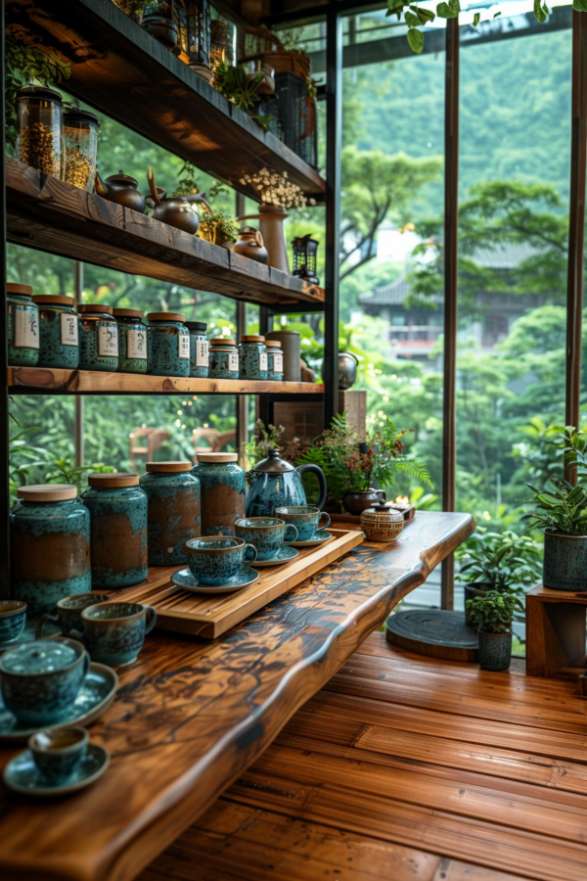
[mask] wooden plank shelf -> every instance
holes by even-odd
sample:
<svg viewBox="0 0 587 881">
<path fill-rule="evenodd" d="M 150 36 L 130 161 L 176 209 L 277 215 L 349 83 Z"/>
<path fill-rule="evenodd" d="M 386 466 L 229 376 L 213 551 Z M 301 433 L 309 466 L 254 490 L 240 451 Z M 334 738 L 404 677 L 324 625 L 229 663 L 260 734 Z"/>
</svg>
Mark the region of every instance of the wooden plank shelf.
<svg viewBox="0 0 587 881">
<path fill-rule="evenodd" d="M 48 176 L 14 159 L 6 159 L 8 238 L 16 243 L 128 273 L 141 275 L 262 305 L 277 305 L 311 311 L 324 308 L 324 290 L 307 284 L 299 278 L 212 244 L 169 225 Z"/>
<path fill-rule="evenodd" d="M 59 0 L 7 0 L 7 24 L 20 27 L 19 33 L 59 52 L 71 65 L 71 75 L 65 84 L 67 91 L 175 154 L 254 197 L 254 193 L 238 183 L 243 173 L 254 173 L 265 167 L 280 173 L 284 172 L 310 196 L 321 198 L 327 186 L 317 171 L 306 163 L 273 134 L 264 132 L 247 114 L 232 105 L 212 87 L 112 3 L 101 0 L 76 0 L 74 16 L 70 4 Z M 107 170 L 105 154 L 100 165 L 106 172 L 116 172 L 116 166 Z"/>
<path fill-rule="evenodd" d="M 182 377 L 170 376 L 158 376 L 116 372 L 76 370 L 44 367 L 8 367 L 8 385 L 10 394 L 34 392 L 80 394 L 224 394 L 322 395 L 324 389 L 323 385 L 305 382 L 286 382 Z"/>
</svg>

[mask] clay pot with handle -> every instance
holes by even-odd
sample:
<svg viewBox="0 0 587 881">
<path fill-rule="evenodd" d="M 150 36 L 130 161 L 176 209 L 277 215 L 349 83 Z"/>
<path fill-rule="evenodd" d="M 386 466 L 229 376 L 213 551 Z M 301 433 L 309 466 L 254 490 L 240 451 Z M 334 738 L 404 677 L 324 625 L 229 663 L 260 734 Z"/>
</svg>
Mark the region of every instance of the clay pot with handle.
<svg viewBox="0 0 587 881">
<path fill-rule="evenodd" d="M 245 227 L 240 230 L 238 240 L 232 247 L 233 252 L 257 261 L 264 264 L 268 263 L 268 253 L 265 247 L 262 234 L 256 229 L 252 227 Z"/>
<path fill-rule="evenodd" d="M 95 192 L 104 198 L 131 209 L 144 213 L 146 205 L 144 197 L 138 189 L 138 181 L 120 170 L 117 174 L 111 175 L 104 181 L 97 172 L 95 178 Z"/>
<path fill-rule="evenodd" d="M 207 201 L 202 193 L 188 195 L 176 194 L 168 197 L 163 189 L 156 186 L 153 170 L 149 167 L 147 175 L 150 192 L 150 200 L 154 206 L 153 214 L 154 218 L 191 234 L 196 234 L 200 224 L 200 216 L 196 204 L 202 204 L 207 211 L 211 210 Z"/>
</svg>

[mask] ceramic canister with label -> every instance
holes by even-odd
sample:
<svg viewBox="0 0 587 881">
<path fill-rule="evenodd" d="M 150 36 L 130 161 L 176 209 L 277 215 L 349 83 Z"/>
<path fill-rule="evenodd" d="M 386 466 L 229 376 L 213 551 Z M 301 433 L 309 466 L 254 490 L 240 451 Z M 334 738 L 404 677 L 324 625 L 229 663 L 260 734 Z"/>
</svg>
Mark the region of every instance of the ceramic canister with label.
<svg viewBox="0 0 587 881">
<path fill-rule="evenodd" d="M 233 535 L 235 531 L 234 526 L 235 520 L 244 516 L 246 495 L 246 479 L 244 470 L 238 465 L 238 457 L 236 453 L 198 453 L 198 465 L 192 470 L 200 482 L 202 513 L 202 535 L 222 534 Z"/>
<path fill-rule="evenodd" d="M 80 368 L 88 370 L 117 371 L 119 363 L 119 349 L 118 326 L 111 307 L 100 304 L 86 304 L 78 306 L 80 318 L 79 330 L 80 334 Z"/>
<path fill-rule="evenodd" d="M 39 323 L 38 308 L 32 298 L 32 288 L 27 285 L 12 283 L 6 283 L 7 334 L 7 350 L 9 363 L 14 365 L 33 366 L 38 365 L 39 355 Z"/>
<path fill-rule="evenodd" d="M 192 463 L 188 461 L 169 461 L 146 463 L 146 474 L 141 477 L 140 484 L 148 498 L 148 554 L 149 564 L 155 566 L 166 566 L 185 563 L 189 560 L 185 545 L 188 540 L 201 534 L 200 481 L 192 472 Z"/>
<path fill-rule="evenodd" d="M 149 370 L 151 374 L 162 376 L 181 376 L 186 377 L 190 375 L 190 334 L 183 317 L 180 313 L 170 312 L 152 312 L 147 315 L 149 323 L 148 345 L 149 351 Z"/>
<path fill-rule="evenodd" d="M 39 354 L 39 366 L 75 369 L 79 366 L 79 338 L 78 317 L 75 307 L 75 301 L 73 297 L 65 295 L 37 295 L 33 299 L 39 310 L 40 345 Z"/>
<path fill-rule="evenodd" d="M 267 349 L 264 336 L 258 335 L 244 335 L 241 339 L 241 344 L 239 349 L 240 367 L 240 377 L 245 379 L 258 380 L 266 380 L 268 373 L 268 362 Z"/>
<path fill-rule="evenodd" d="M 207 323 L 192 321 L 187 321 L 186 324 L 190 333 L 190 376 L 200 378 L 204 378 L 208 377 L 209 369 L 209 345 L 207 335 Z"/>
<path fill-rule="evenodd" d="M 209 376 L 212 378 L 239 379 L 239 351 L 234 339 L 219 337 L 211 340 L 210 345 Z"/>
<path fill-rule="evenodd" d="M 143 320 L 143 314 L 140 310 L 117 308 L 112 311 L 118 323 L 119 333 L 119 371 L 124 372 L 144 374 L 148 372 L 148 342 L 147 337 L 148 329 Z"/>
<path fill-rule="evenodd" d="M 282 381 L 284 378 L 283 355 L 281 341 L 277 340 L 266 340 L 268 364 L 267 379 L 274 381 Z"/>
</svg>

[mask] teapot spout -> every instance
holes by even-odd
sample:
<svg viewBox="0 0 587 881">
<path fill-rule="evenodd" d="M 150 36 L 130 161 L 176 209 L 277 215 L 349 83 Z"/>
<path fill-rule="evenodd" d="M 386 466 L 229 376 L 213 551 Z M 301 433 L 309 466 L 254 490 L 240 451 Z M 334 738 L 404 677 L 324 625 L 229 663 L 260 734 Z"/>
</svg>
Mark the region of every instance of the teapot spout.
<svg viewBox="0 0 587 881">
<path fill-rule="evenodd" d="M 147 177 L 151 198 L 155 206 L 159 205 L 161 201 L 161 197 L 160 193 L 162 192 L 156 185 L 155 178 L 153 170 L 151 166 L 149 166 L 147 172 Z"/>
<path fill-rule="evenodd" d="M 110 190 L 107 184 L 103 180 L 96 170 L 95 179 L 95 192 L 103 197 L 105 197 L 109 194 Z"/>
</svg>

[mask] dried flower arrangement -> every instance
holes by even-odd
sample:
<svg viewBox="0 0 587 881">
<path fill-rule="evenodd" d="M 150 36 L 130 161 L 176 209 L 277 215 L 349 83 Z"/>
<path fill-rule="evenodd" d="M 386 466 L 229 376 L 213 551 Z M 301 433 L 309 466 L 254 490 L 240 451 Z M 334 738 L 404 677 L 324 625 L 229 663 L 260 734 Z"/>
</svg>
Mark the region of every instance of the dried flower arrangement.
<svg viewBox="0 0 587 881">
<path fill-rule="evenodd" d="M 250 186 L 257 192 L 262 205 L 285 208 L 300 208 L 316 204 L 314 199 L 307 199 L 299 186 L 288 179 L 287 171 L 282 174 L 270 171 L 266 168 L 262 168 L 259 172 L 252 174 L 245 174 L 239 180 L 240 185 Z"/>
</svg>

